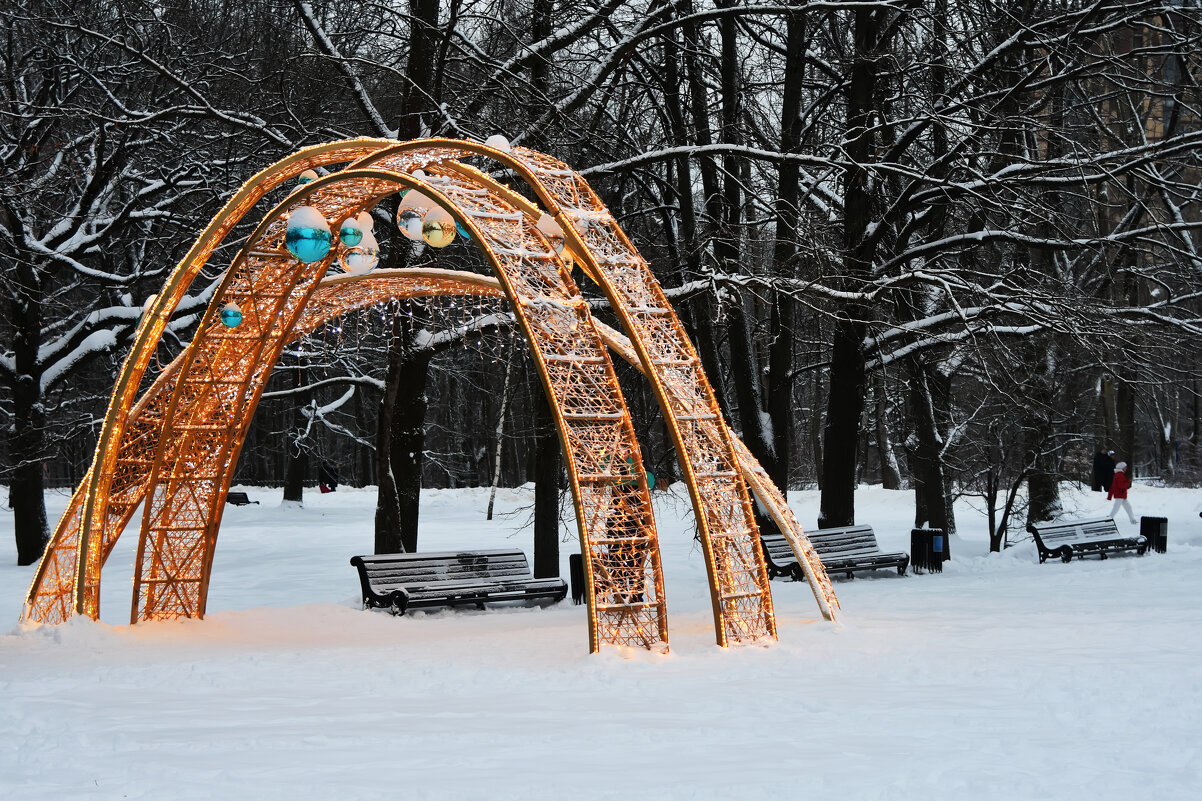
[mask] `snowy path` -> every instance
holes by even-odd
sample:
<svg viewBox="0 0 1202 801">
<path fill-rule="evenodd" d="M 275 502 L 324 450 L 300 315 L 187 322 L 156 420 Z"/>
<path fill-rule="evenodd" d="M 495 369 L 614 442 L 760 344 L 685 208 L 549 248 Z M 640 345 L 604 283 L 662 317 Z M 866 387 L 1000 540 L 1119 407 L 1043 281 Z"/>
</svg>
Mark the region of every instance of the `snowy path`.
<svg viewBox="0 0 1202 801">
<path fill-rule="evenodd" d="M 692 544 L 686 503 L 663 493 L 657 509 L 664 555 L 672 653 L 587 653 L 583 607 L 446 612 L 401 618 L 359 611 L 349 555 L 370 552 L 374 493 L 353 490 L 307 495 L 305 509 L 281 509 L 276 491 L 249 490 L 263 505 L 226 510 L 207 619 L 128 627 L 128 582 L 106 574 L 102 624 L 76 620 L 57 628 L 20 629 L 15 622 L 32 569 L 15 567 L 10 512 L 0 513 L 0 680 L 0 799 L 490 799 L 714 799 L 824 797 L 832 799 L 1194 799 L 1202 787 L 1202 548 L 1201 491 L 1138 488 L 1137 512 L 1170 518 L 1168 554 L 1038 565 L 1030 543 L 990 558 L 978 514 L 959 506 L 960 531 L 944 574 L 837 581 L 843 612 L 838 625 L 824 624 L 805 585 L 773 582 L 781 642 L 771 648 L 716 649 L 701 557 Z M 486 490 L 427 492 L 423 514 L 423 548 L 531 545 L 518 517 L 485 523 Z M 859 520 L 875 525 L 883 548 L 907 550 L 911 496 L 866 487 L 858 493 Z M 817 496 L 807 492 L 790 497 L 803 523 L 812 526 Z M 133 531 L 113 556 L 114 564 L 132 564 Z M 503 511 L 529 502 L 526 493 L 508 490 L 500 500 Z M 1081 513 L 1101 512 L 1104 501 L 1077 495 Z"/>
</svg>

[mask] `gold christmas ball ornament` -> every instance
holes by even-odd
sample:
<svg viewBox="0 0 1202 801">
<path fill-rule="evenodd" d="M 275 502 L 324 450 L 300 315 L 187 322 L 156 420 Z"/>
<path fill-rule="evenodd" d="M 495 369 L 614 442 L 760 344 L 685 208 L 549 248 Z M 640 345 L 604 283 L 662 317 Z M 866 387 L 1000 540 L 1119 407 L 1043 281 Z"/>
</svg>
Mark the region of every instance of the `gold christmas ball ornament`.
<svg viewBox="0 0 1202 801">
<path fill-rule="evenodd" d="M 441 207 L 437 207 L 427 212 L 422 225 L 422 237 L 431 246 L 437 248 L 445 247 L 454 241 L 457 233 L 455 222 L 449 213 Z"/>
</svg>

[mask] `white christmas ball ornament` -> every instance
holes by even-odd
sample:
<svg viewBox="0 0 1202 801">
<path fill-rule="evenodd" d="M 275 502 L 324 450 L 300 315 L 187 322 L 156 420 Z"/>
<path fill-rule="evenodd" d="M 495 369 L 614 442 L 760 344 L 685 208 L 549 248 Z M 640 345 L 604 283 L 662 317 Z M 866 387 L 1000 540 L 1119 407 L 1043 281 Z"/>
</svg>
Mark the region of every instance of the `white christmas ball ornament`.
<svg viewBox="0 0 1202 801">
<path fill-rule="evenodd" d="M 423 241 L 422 230 L 422 223 L 425 216 L 436 204 L 425 195 L 415 190 L 409 190 L 402 199 L 397 213 L 397 225 L 402 234 L 413 241 Z"/>
<path fill-rule="evenodd" d="M 495 134 L 488 137 L 484 142 L 485 146 L 505 152 L 511 152 L 511 145 L 508 139 L 504 136 L 500 134 Z"/>
<path fill-rule="evenodd" d="M 379 260 L 379 251 L 377 241 L 371 231 L 364 231 L 363 238 L 357 246 L 346 249 L 340 257 L 341 264 L 345 272 L 352 274 L 360 275 L 368 272 L 375 268 Z"/>
<path fill-rule="evenodd" d="M 399 205 L 399 210 L 415 209 L 419 211 L 423 216 L 428 210 L 436 205 L 430 198 L 418 191 L 414 190 L 410 190 L 403 197 Z"/>
<path fill-rule="evenodd" d="M 545 236 L 557 253 L 562 253 L 564 246 L 564 233 L 561 227 L 553 218 L 546 214 L 542 214 L 536 225 L 537 229 Z"/>
</svg>

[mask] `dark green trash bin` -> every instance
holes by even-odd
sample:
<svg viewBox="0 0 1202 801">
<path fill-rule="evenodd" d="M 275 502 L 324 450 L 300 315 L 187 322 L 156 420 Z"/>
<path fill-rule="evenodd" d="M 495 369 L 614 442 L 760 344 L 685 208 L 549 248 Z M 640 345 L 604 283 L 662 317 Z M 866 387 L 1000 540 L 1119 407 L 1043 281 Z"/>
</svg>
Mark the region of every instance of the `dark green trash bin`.
<svg viewBox="0 0 1202 801">
<path fill-rule="evenodd" d="M 911 567 L 914 573 L 931 572 L 942 572 L 942 563 L 950 558 L 948 539 L 943 529 L 923 528 L 916 528 L 911 530 Z"/>
<path fill-rule="evenodd" d="M 1148 552 L 1154 551 L 1158 553 L 1165 553 L 1167 546 L 1167 518 L 1159 517 L 1140 517 L 1140 534 L 1146 538 Z"/>
<path fill-rule="evenodd" d="M 578 605 L 584 603 L 586 588 L 582 555 L 578 553 L 569 554 L 569 566 L 570 588 L 573 603 Z"/>
</svg>

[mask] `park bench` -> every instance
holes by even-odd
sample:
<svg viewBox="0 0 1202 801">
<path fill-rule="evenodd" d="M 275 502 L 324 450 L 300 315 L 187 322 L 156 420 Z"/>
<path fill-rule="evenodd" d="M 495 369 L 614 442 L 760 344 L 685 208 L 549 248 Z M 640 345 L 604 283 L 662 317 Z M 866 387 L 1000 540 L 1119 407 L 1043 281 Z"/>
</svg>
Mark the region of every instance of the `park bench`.
<svg viewBox="0 0 1202 801">
<path fill-rule="evenodd" d="M 1141 555 L 1147 550 L 1147 539 L 1143 536 L 1121 534 L 1112 518 L 1030 524 L 1026 529 L 1033 534 L 1039 553 L 1039 562 L 1043 564 L 1049 557 L 1058 556 L 1066 563 L 1076 558 L 1095 553 L 1105 560 L 1108 553 L 1134 550 Z"/>
<path fill-rule="evenodd" d="M 259 505 L 259 502 L 250 500 L 246 492 L 228 492 L 226 498 L 227 503 L 237 506 L 241 506 L 253 504 Z"/>
<path fill-rule="evenodd" d="M 533 578 L 525 554 L 519 549 L 495 549 L 465 552 L 429 552 L 354 556 L 349 562 L 359 570 L 364 608 L 388 609 L 394 614 L 404 614 L 408 609 L 466 605 L 484 606 L 485 602 L 562 600 L 567 592 L 567 584 L 560 578 Z"/>
<path fill-rule="evenodd" d="M 871 527 L 866 525 L 827 529 L 810 532 L 806 535 L 829 574 L 845 573 L 848 578 L 853 578 L 855 572 L 868 571 L 885 568 L 896 568 L 899 575 L 904 575 L 911 559 L 905 552 L 887 553 L 881 551 Z M 804 580 L 804 574 L 786 538 L 778 532 L 767 533 L 761 530 L 761 540 L 770 577 L 789 575 L 795 580 Z"/>
</svg>

